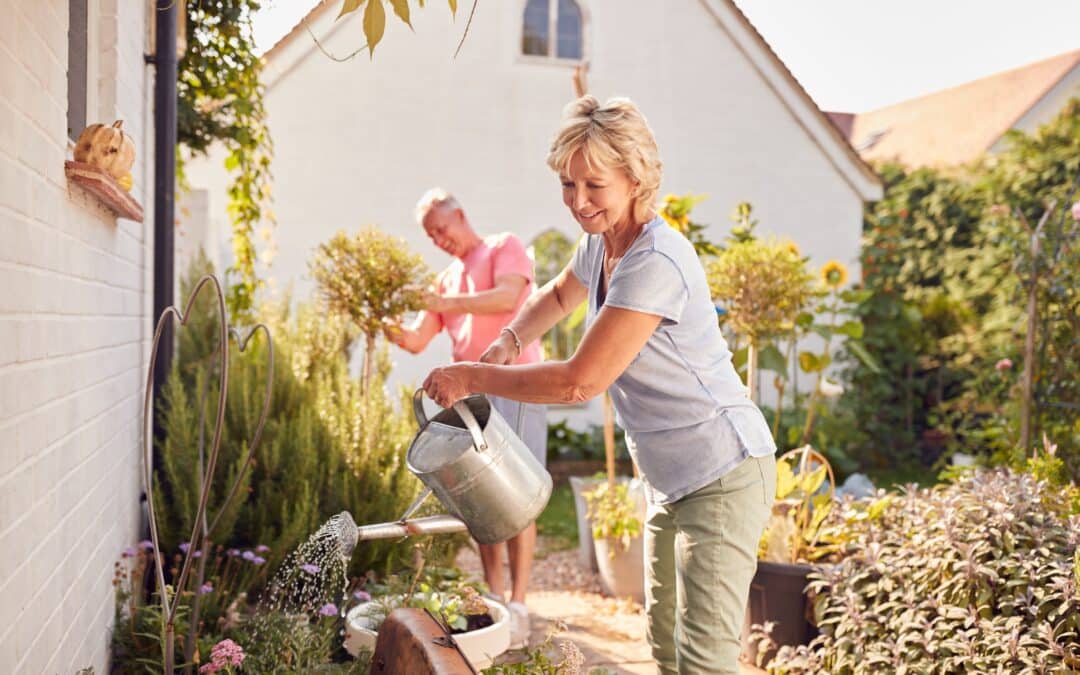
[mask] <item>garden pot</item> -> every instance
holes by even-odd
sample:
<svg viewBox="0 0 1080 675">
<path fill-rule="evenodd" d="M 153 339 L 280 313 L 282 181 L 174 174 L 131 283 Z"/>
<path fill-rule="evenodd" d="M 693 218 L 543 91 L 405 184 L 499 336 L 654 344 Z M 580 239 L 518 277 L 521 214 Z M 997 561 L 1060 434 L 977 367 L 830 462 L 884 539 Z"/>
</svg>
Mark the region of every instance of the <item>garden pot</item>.
<svg viewBox="0 0 1080 675">
<path fill-rule="evenodd" d="M 489 667 L 495 658 L 507 650 L 510 645 L 510 614 L 505 606 L 487 598 L 483 598 L 494 621 L 492 625 L 473 631 L 452 635 L 462 652 L 474 668 L 479 669 Z M 381 615 L 383 608 L 380 602 L 372 601 L 359 604 L 347 613 L 344 646 L 349 653 L 355 657 L 364 649 L 373 651 L 377 641 L 378 634 L 374 627 L 377 616 Z"/>
<path fill-rule="evenodd" d="M 595 552 L 594 557 L 603 591 L 607 594 L 616 597 L 629 597 L 640 604 L 644 604 L 644 559 L 643 536 L 640 535 L 632 539 L 628 548 L 624 549 L 618 541 L 607 539 L 594 539 L 589 527 L 587 537 L 592 541 Z M 637 516 L 644 532 L 646 513 L 646 503 L 643 485 L 639 479 L 621 479 L 627 483 L 628 493 L 635 503 Z M 596 481 L 597 485 L 603 483 L 606 479 Z"/>
<path fill-rule="evenodd" d="M 615 597 L 628 597 L 640 604 L 644 605 L 644 560 L 643 537 L 639 535 L 632 539 L 628 548 L 623 549 L 620 542 L 610 539 L 599 539 L 594 541 L 595 550 L 601 586 L 605 594 Z"/>
<path fill-rule="evenodd" d="M 809 573 L 818 568 L 812 565 L 769 562 L 759 560 L 750 590 L 746 617 L 742 633 L 741 659 L 749 663 L 756 663 L 757 655 L 756 645 L 750 644 L 749 635 L 751 624 L 775 623 L 771 638 L 779 646 L 807 645 L 819 633 L 812 622 L 813 614 L 812 606 L 805 590 Z M 766 663 L 774 656 L 774 652 L 767 652 L 761 664 Z"/>
<path fill-rule="evenodd" d="M 587 505 L 584 497 L 584 493 L 604 483 L 607 479 L 602 477 L 570 476 L 569 481 L 574 498 L 579 547 L 579 560 L 584 567 L 594 572 L 598 572 L 598 567 L 590 524 L 587 515 Z M 639 496 L 643 497 L 639 483 L 630 485 L 629 489 L 636 500 Z M 615 479 L 621 483 L 630 483 L 634 480 L 626 476 L 620 476 Z"/>
</svg>

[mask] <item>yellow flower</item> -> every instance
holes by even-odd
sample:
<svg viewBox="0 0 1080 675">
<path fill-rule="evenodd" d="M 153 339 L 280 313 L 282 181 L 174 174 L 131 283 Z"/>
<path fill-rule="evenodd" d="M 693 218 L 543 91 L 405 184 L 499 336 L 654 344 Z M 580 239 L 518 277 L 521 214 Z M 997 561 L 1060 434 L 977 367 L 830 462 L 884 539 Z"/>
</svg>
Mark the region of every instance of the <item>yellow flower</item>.
<svg viewBox="0 0 1080 675">
<path fill-rule="evenodd" d="M 789 241 L 786 245 L 786 249 L 794 256 L 797 258 L 801 257 L 801 252 L 799 248 L 795 242 Z"/>
<path fill-rule="evenodd" d="M 830 260 L 822 267 L 821 274 L 821 278 L 825 285 L 836 290 L 847 283 L 848 274 L 846 267 L 841 263 L 835 260 Z"/>
<path fill-rule="evenodd" d="M 674 194 L 670 193 L 664 196 L 663 201 L 667 204 L 678 201 L 679 197 Z"/>
</svg>

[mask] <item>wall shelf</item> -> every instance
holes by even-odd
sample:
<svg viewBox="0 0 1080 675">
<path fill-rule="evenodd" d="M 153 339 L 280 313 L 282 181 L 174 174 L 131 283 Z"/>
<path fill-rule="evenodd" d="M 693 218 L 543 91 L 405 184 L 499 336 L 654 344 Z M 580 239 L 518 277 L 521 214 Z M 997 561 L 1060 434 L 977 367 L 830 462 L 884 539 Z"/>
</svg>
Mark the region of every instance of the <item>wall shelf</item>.
<svg viewBox="0 0 1080 675">
<path fill-rule="evenodd" d="M 114 179 L 108 173 L 97 167 L 84 163 L 72 161 L 65 161 L 65 173 L 69 181 L 78 185 L 92 194 L 101 202 L 118 216 L 142 223 L 144 215 L 142 206 Z"/>
</svg>

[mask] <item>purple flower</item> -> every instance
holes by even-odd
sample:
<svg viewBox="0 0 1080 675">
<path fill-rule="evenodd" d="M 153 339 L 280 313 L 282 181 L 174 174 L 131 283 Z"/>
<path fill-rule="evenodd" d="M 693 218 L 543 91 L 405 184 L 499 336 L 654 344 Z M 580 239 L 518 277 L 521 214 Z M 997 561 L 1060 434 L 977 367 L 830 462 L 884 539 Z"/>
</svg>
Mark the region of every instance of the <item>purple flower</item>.
<svg viewBox="0 0 1080 675">
<path fill-rule="evenodd" d="M 180 551 L 186 554 L 188 551 L 190 547 L 190 543 L 188 542 L 184 542 L 179 545 L 179 547 Z"/>
<path fill-rule="evenodd" d="M 146 551 L 154 549 L 154 543 L 150 540 L 143 540 L 138 543 L 139 548 Z"/>
<path fill-rule="evenodd" d="M 256 557 L 254 553 L 249 550 L 245 550 L 241 556 L 244 560 L 251 561 Z"/>
<path fill-rule="evenodd" d="M 136 551 L 134 547 L 129 546 L 123 550 L 122 555 L 123 558 L 128 558 L 136 556 Z"/>
<path fill-rule="evenodd" d="M 192 553 L 192 557 L 195 558 L 199 558 L 203 555 L 201 550 L 197 550 Z"/>
<path fill-rule="evenodd" d="M 199 590 L 199 594 L 202 595 L 207 594 L 213 592 L 214 588 L 211 583 L 207 582 L 202 585 Z"/>
<path fill-rule="evenodd" d="M 257 556 L 253 558 L 252 557 L 251 562 L 256 565 L 261 565 L 265 563 L 266 559 L 262 557 L 258 556 Z"/>
<path fill-rule="evenodd" d="M 313 564 L 305 564 L 301 566 L 301 570 L 309 574 L 313 575 L 317 574 L 320 570 L 320 566 Z"/>
<path fill-rule="evenodd" d="M 200 673 L 214 673 L 223 669 L 228 666 L 241 666 L 246 656 L 241 646 L 229 639 L 225 639 L 214 646 L 211 651 L 211 661 L 200 667 Z"/>
<path fill-rule="evenodd" d="M 335 616 L 338 614 L 338 610 L 337 606 L 333 603 L 326 603 L 320 608 L 318 613 L 322 616 L 328 616 L 326 617 Z"/>
<path fill-rule="evenodd" d="M 364 591 L 361 590 L 354 592 L 353 597 L 360 602 L 369 602 L 371 599 L 371 595 Z"/>
<path fill-rule="evenodd" d="M 260 544 L 255 547 L 255 553 L 265 553 L 271 551 L 270 547 L 263 544 Z"/>
<path fill-rule="evenodd" d="M 231 548 L 227 550 L 227 555 L 230 557 L 236 557 L 240 556 L 240 550 L 235 548 Z"/>
</svg>

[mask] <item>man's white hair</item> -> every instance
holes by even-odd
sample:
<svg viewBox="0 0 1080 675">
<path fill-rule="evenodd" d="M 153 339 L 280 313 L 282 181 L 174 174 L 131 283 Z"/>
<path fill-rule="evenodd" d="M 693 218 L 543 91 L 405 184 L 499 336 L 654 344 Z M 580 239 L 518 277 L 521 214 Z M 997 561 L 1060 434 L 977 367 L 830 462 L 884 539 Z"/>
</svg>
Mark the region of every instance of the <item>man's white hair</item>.
<svg viewBox="0 0 1080 675">
<path fill-rule="evenodd" d="M 439 187 L 435 187 L 426 191 L 417 202 L 414 213 L 418 223 L 422 224 L 428 212 L 435 208 L 448 209 L 461 209 L 460 204 L 454 196 L 444 189 Z"/>
</svg>

